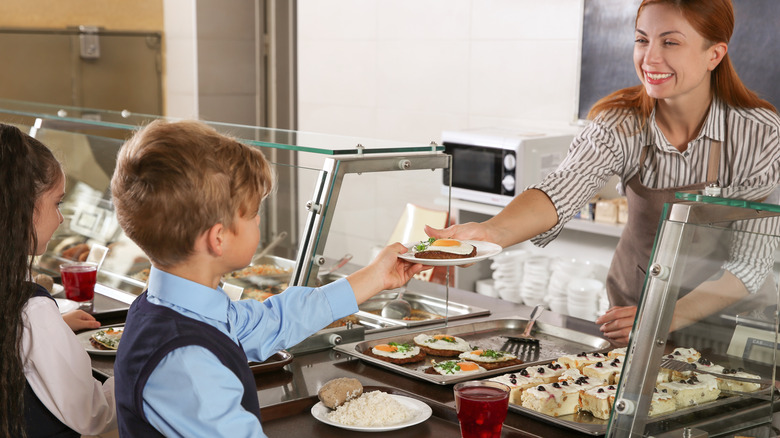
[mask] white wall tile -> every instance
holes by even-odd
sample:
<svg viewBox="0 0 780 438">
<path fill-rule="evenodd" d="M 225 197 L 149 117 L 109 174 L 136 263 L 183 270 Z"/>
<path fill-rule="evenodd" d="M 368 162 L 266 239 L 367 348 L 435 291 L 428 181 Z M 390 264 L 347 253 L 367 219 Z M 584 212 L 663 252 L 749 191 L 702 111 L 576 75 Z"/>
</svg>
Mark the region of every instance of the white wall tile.
<svg viewBox="0 0 780 438">
<path fill-rule="evenodd" d="M 576 85 L 577 42 L 572 41 L 477 41 L 472 44 L 472 53 L 470 95 L 470 113 L 495 116 L 508 115 L 519 118 L 542 119 L 562 119 L 572 113 L 566 109 L 575 105 L 572 99 Z"/>
<path fill-rule="evenodd" d="M 409 110 L 418 112 L 437 111 L 441 108 L 464 108 L 468 106 L 469 44 L 466 40 L 450 41 L 422 40 L 410 45 L 408 41 L 395 40 L 388 42 L 380 42 L 377 47 L 377 66 L 376 70 L 377 106 L 400 110 Z"/>
<path fill-rule="evenodd" d="M 306 44 L 312 41 L 319 41 L 332 39 L 364 40 L 376 37 L 376 12 L 377 4 L 376 0 L 298 0 L 298 36 L 300 41 Z"/>
<path fill-rule="evenodd" d="M 464 39 L 468 38 L 472 0 L 378 0 L 377 5 L 377 38 L 382 40 L 389 39 L 399 39 L 416 44 L 422 40 L 443 40 Z"/>
<path fill-rule="evenodd" d="M 510 39 L 543 40 L 549 39 L 562 40 L 579 39 L 582 17 L 579 11 L 583 0 L 479 0 L 473 2 L 471 27 L 472 31 L 471 38 L 476 39 L 503 40 Z"/>
<path fill-rule="evenodd" d="M 366 106 L 374 104 L 377 90 L 377 75 L 376 44 L 372 41 L 343 41 L 337 44 L 332 41 L 314 41 L 299 49 L 299 98 L 301 102 Z"/>
</svg>

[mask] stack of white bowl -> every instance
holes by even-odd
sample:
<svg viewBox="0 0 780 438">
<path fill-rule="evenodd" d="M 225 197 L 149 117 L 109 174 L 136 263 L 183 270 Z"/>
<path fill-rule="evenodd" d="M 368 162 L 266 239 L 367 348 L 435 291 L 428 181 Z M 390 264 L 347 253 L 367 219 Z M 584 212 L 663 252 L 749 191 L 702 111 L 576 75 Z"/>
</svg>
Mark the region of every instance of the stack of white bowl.
<svg viewBox="0 0 780 438">
<path fill-rule="evenodd" d="M 604 283 L 598 280 L 591 278 L 572 278 L 569 283 L 567 289 L 568 294 L 567 299 L 567 306 L 569 315 L 588 320 L 595 320 L 597 316 L 600 306 L 599 301 L 603 293 Z"/>
<path fill-rule="evenodd" d="M 547 291 L 547 302 L 551 310 L 557 313 L 568 315 L 568 285 L 572 278 L 591 278 L 593 275 L 593 264 L 589 261 L 584 261 L 573 259 L 555 258 L 550 265 L 550 269 L 551 273 Z"/>
<path fill-rule="evenodd" d="M 548 285 L 550 277 L 549 265 L 551 259 L 542 255 L 535 255 L 526 258 L 523 265 L 523 274 L 520 286 L 520 294 L 523 304 L 530 306 L 535 306 L 541 304 L 546 305 L 546 298 Z"/>
<path fill-rule="evenodd" d="M 492 258 L 491 270 L 493 269 L 492 280 L 493 278 L 493 290 L 496 295 L 505 300 L 516 302 L 521 302 L 520 293 L 520 286 L 523 275 L 523 261 L 527 256 L 528 252 L 521 249 L 504 251 L 500 254 Z"/>
</svg>

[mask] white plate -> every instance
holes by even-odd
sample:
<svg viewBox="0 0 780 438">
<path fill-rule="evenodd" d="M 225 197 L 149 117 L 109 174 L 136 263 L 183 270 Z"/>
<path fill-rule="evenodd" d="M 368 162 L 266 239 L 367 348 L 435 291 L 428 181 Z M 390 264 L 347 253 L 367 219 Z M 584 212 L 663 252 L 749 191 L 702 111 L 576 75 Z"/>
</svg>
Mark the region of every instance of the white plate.
<svg viewBox="0 0 780 438">
<path fill-rule="evenodd" d="M 62 285 L 54 283 L 52 288 L 51 295 L 54 297 L 59 296 L 64 292 L 64 288 Z"/>
<path fill-rule="evenodd" d="M 320 401 L 312 407 L 311 412 L 316 419 L 326 424 L 345 429 L 363 432 L 380 432 L 397 430 L 415 425 L 426 421 L 432 414 L 432 409 L 425 403 L 415 399 L 408 397 L 390 394 L 390 396 L 407 408 L 411 414 L 411 418 L 404 422 L 382 427 L 365 427 L 345 425 L 331 421 L 327 418 L 327 414 L 333 411 L 328 408 Z"/>
<path fill-rule="evenodd" d="M 80 333 L 76 335 L 77 338 L 88 353 L 97 355 L 116 356 L 116 350 L 104 350 L 98 349 L 93 346 L 90 341 L 91 336 L 98 331 L 107 329 L 109 327 L 104 327 L 106 328 L 97 329 Z M 124 326 L 115 326 L 110 328 L 119 329 L 124 329 Z"/>
<path fill-rule="evenodd" d="M 502 247 L 494 243 L 482 241 L 464 240 L 464 242 L 475 246 L 477 252 L 475 257 L 452 259 L 421 259 L 414 257 L 413 247 L 420 242 L 406 243 L 405 245 L 410 251 L 399 255 L 398 257 L 414 263 L 419 263 L 428 266 L 456 266 L 474 263 L 497 255 L 502 252 Z"/>
<path fill-rule="evenodd" d="M 74 301 L 62 298 L 54 298 L 59 308 L 60 313 L 63 314 L 75 310 L 79 308 L 79 303 Z"/>
</svg>

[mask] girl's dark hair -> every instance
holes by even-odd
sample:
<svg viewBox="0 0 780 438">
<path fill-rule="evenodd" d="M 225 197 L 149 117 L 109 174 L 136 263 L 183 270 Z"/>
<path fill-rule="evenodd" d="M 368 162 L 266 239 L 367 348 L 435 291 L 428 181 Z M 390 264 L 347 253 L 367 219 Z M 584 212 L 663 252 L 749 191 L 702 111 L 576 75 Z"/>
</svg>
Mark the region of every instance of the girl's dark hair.
<svg viewBox="0 0 780 438">
<path fill-rule="evenodd" d="M 16 127 L 0 123 L 0 230 L 2 242 L 0 246 L 0 334 L 0 416 L 0 437 L 15 437 L 26 436 L 23 412 L 23 397 L 26 379 L 23 373 L 23 360 L 20 354 L 22 331 L 22 309 L 33 293 L 33 286 L 29 281 L 32 259 L 29 255 L 38 247 L 33 219 L 36 200 L 60 181 L 62 174 L 61 166 L 48 148 Z"/>
</svg>

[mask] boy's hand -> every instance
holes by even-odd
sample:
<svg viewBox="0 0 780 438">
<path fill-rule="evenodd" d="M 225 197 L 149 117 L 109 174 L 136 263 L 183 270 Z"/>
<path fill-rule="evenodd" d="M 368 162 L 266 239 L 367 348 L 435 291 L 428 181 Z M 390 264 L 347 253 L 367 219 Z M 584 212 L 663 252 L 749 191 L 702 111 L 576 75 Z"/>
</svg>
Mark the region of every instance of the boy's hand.
<svg viewBox="0 0 780 438">
<path fill-rule="evenodd" d="M 95 329 L 100 327 L 101 325 L 92 315 L 82 310 L 76 310 L 69 312 L 62 315 L 63 319 L 68 326 L 75 332 L 87 329 Z"/>
<path fill-rule="evenodd" d="M 422 264 L 412 263 L 397 257 L 407 251 L 406 247 L 400 243 L 395 243 L 384 248 L 374 260 L 367 266 L 348 276 L 347 278 L 355 293 L 358 304 L 384 290 L 393 289 L 403 286 L 416 274 L 426 268 Z"/>
</svg>

